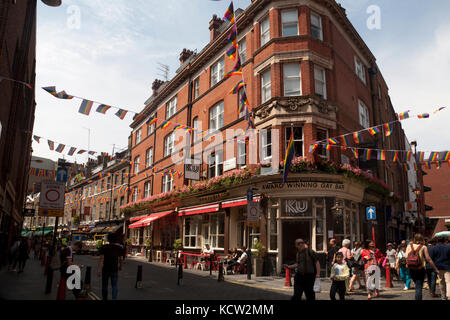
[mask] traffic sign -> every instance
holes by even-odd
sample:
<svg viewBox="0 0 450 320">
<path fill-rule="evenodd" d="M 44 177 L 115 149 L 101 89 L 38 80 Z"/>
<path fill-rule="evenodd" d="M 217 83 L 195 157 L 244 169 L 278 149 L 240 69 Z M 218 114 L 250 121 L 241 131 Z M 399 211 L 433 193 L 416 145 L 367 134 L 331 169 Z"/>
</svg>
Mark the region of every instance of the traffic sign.
<svg viewBox="0 0 450 320">
<path fill-rule="evenodd" d="M 247 206 L 248 211 L 247 212 L 247 221 L 250 222 L 259 222 L 260 218 L 259 203 L 257 202 L 252 201 L 248 201 Z"/>
<path fill-rule="evenodd" d="M 39 216 L 64 216 L 65 191 L 65 182 L 46 181 L 42 181 L 39 205 Z"/>
<path fill-rule="evenodd" d="M 61 182 L 67 182 L 68 178 L 68 169 L 63 167 L 59 167 L 56 172 L 56 181 Z"/>
<path fill-rule="evenodd" d="M 367 220 L 376 220 L 376 208 L 372 206 L 371 207 L 367 207 L 366 210 L 366 214 Z"/>
<path fill-rule="evenodd" d="M 253 191 L 252 189 L 248 189 L 247 192 L 247 200 L 248 202 L 253 201 Z"/>
</svg>

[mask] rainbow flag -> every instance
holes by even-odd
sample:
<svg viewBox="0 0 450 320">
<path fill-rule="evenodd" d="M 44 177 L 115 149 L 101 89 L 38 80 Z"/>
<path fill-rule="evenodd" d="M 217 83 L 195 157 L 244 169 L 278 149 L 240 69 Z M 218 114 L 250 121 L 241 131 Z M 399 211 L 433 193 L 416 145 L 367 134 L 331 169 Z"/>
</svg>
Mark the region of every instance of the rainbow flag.
<svg viewBox="0 0 450 320">
<path fill-rule="evenodd" d="M 223 20 L 227 20 L 228 21 L 232 24 L 236 23 L 235 22 L 235 18 L 234 11 L 233 1 L 232 0 L 226 12 L 225 13 Z"/>
<path fill-rule="evenodd" d="M 55 151 L 59 153 L 62 153 L 63 149 L 64 151 L 65 145 L 61 144 L 60 144 L 59 144 Z"/>
<path fill-rule="evenodd" d="M 128 111 L 121 109 L 119 109 L 119 110 L 115 115 L 121 119 L 122 120 L 123 120 L 128 112 Z"/>
<path fill-rule="evenodd" d="M 441 107 L 435 111 L 434 110 L 434 114 L 435 114 L 441 111 L 447 107 Z"/>
<path fill-rule="evenodd" d="M 98 152 L 90 151 L 89 151 L 88 154 L 90 155 L 94 155 Z"/>
<path fill-rule="evenodd" d="M 406 151 L 406 161 L 404 162 L 410 162 L 412 157 L 412 151 L 408 151 L 407 153 Z"/>
<path fill-rule="evenodd" d="M 54 86 L 50 86 L 52 87 L 42 87 L 42 89 L 46 91 L 55 97 L 58 98 L 58 95 L 56 91 L 56 87 Z"/>
<path fill-rule="evenodd" d="M 422 163 L 424 162 L 424 157 L 425 153 L 423 152 L 417 152 L 416 158 L 417 162 Z"/>
<path fill-rule="evenodd" d="M 178 177 L 179 178 L 183 177 L 184 176 L 184 172 L 179 172 Z"/>
<path fill-rule="evenodd" d="M 371 159 L 372 149 L 366 149 L 364 153 L 365 153 L 365 157 L 366 161 L 372 160 Z"/>
<path fill-rule="evenodd" d="M 396 150 L 394 153 L 393 151 L 392 158 L 392 162 L 397 162 L 399 158 L 398 152 Z"/>
<path fill-rule="evenodd" d="M 416 162 L 413 163 L 414 167 L 414 170 L 417 171 L 418 171 L 418 166 Z"/>
<path fill-rule="evenodd" d="M 50 140 L 48 140 L 48 144 L 51 151 L 52 150 L 53 152 L 54 148 L 54 142 Z"/>
<path fill-rule="evenodd" d="M 242 80 L 238 82 L 233 88 L 230 92 L 230 94 L 236 94 L 240 91 L 238 90 L 246 85 L 245 84 L 243 80 Z"/>
<path fill-rule="evenodd" d="M 237 46 L 237 30 L 235 25 L 233 25 L 231 32 L 228 37 L 228 42 L 235 46 Z"/>
<path fill-rule="evenodd" d="M 353 147 L 352 151 L 354 155 L 355 159 L 359 159 L 359 156 L 358 149 L 354 148 Z"/>
<path fill-rule="evenodd" d="M 149 119 L 146 123 L 146 125 L 152 125 L 156 123 L 158 119 L 156 118 L 149 118 Z"/>
<path fill-rule="evenodd" d="M 82 154 L 88 151 L 84 150 L 81 150 L 76 154 Z"/>
<path fill-rule="evenodd" d="M 143 118 L 145 116 L 143 114 L 139 114 L 137 112 L 133 118 L 133 121 L 135 121 L 135 120 Z"/>
<path fill-rule="evenodd" d="M 107 114 L 105 113 L 112 107 L 110 106 L 109 106 L 102 104 L 97 108 L 96 112 L 103 114 Z"/>
<path fill-rule="evenodd" d="M 61 99 L 73 99 L 73 96 L 69 95 L 64 91 L 60 91 L 62 92 L 57 93 L 57 97 Z"/>
<path fill-rule="evenodd" d="M 425 113 L 418 115 L 418 118 L 421 119 L 429 118 L 430 116 L 430 114 L 428 113 Z"/>
<path fill-rule="evenodd" d="M 382 160 L 382 161 L 386 160 L 386 151 L 382 150 L 378 150 L 377 159 L 378 160 Z"/>
<path fill-rule="evenodd" d="M 361 140 L 361 136 L 359 132 L 354 132 L 353 135 L 354 140 L 356 144 L 359 144 Z"/>
<path fill-rule="evenodd" d="M 239 57 L 238 58 L 235 67 L 229 72 L 224 75 L 224 78 L 226 78 L 230 77 L 234 75 L 242 75 L 242 70 L 241 63 Z"/>
<path fill-rule="evenodd" d="M 438 154 L 437 152 L 431 152 L 430 154 L 429 161 L 432 161 L 433 162 L 437 160 Z"/>
<path fill-rule="evenodd" d="M 343 145 L 345 146 L 349 146 L 350 142 L 349 144 L 348 136 L 346 135 L 342 136 L 341 135 Z"/>
<path fill-rule="evenodd" d="M 328 144 L 326 144 L 325 147 L 326 150 L 329 151 L 331 150 L 332 145 Z"/>
<path fill-rule="evenodd" d="M 174 127 L 174 131 L 179 130 L 177 129 L 181 129 L 185 126 L 181 125 L 177 125 Z"/>
<path fill-rule="evenodd" d="M 89 115 L 91 111 L 92 105 L 93 107 L 93 102 L 88 100 L 83 100 L 80 107 L 79 112 L 80 113 L 89 116 Z"/>
<path fill-rule="evenodd" d="M 410 168 L 409 164 L 405 163 L 403 165 L 404 170 L 406 171 L 410 170 Z"/>
<path fill-rule="evenodd" d="M 447 151 L 443 153 L 442 158 L 441 160 L 445 161 L 449 161 L 450 159 L 450 152 L 448 151 Z"/>
<path fill-rule="evenodd" d="M 237 44 L 233 44 L 226 52 L 227 55 L 230 59 L 235 60 L 237 56 L 237 52 L 238 46 Z"/>
<path fill-rule="evenodd" d="M 429 169 L 431 169 L 431 163 L 430 162 L 426 162 L 424 163 L 426 168 Z"/>
<path fill-rule="evenodd" d="M 71 147 L 68 153 L 69 156 L 73 156 L 76 150 L 76 148 L 75 147 Z"/>
<path fill-rule="evenodd" d="M 33 139 L 38 143 L 40 143 L 40 137 L 35 135 L 34 134 Z"/>
<path fill-rule="evenodd" d="M 392 133 L 392 125 L 390 123 L 386 123 L 385 125 L 384 123 L 385 136 L 387 137 L 391 135 Z"/>
<path fill-rule="evenodd" d="M 162 128 L 162 129 L 166 129 L 170 124 L 170 122 L 168 121 L 163 121 Z"/>
<path fill-rule="evenodd" d="M 398 115 L 399 120 L 401 120 L 408 119 L 409 117 L 409 111 L 404 112 L 400 113 Z"/>
<path fill-rule="evenodd" d="M 369 133 L 373 136 L 379 133 L 380 133 L 380 129 L 377 128 L 379 127 L 373 127 L 369 129 Z"/>
<path fill-rule="evenodd" d="M 339 141 L 338 140 L 334 138 L 330 138 L 329 140 L 328 138 L 328 142 L 331 144 L 335 145 L 339 144 Z"/>
<path fill-rule="evenodd" d="M 436 164 L 436 168 L 439 169 L 441 168 L 441 161 L 437 161 Z"/>
<path fill-rule="evenodd" d="M 310 147 L 309 151 L 310 153 L 314 153 L 318 146 L 318 144 L 311 144 Z"/>
<path fill-rule="evenodd" d="M 283 183 L 286 183 L 287 177 L 290 169 L 290 165 L 293 157 L 294 155 L 294 145 L 293 141 L 294 139 L 293 130 L 291 130 L 291 135 L 286 151 L 284 163 L 283 172 Z"/>
<path fill-rule="evenodd" d="M 241 113 L 243 111 L 244 107 L 249 106 L 248 100 L 246 94 L 246 92 L 244 91 L 240 100 L 241 104 L 240 103 L 239 113 Z"/>
</svg>

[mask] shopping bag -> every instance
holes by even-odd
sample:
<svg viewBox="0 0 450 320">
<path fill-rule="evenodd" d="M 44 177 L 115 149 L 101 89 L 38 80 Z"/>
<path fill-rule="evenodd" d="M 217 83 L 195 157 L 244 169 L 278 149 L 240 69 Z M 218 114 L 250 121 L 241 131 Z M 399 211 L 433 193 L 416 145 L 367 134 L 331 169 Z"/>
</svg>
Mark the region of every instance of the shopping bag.
<svg viewBox="0 0 450 320">
<path fill-rule="evenodd" d="M 321 289 L 320 278 L 316 278 L 314 284 L 313 291 L 317 293 L 320 293 L 321 291 Z"/>
</svg>

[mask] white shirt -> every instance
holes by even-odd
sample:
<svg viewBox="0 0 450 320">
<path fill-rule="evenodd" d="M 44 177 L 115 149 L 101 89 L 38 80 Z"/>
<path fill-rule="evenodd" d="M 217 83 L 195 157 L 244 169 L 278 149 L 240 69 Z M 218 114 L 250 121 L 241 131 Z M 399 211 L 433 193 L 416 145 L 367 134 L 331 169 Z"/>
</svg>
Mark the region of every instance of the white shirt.
<svg viewBox="0 0 450 320">
<path fill-rule="evenodd" d="M 203 253 L 208 254 L 214 254 L 214 250 L 212 248 L 208 249 L 206 247 L 203 251 Z"/>
</svg>

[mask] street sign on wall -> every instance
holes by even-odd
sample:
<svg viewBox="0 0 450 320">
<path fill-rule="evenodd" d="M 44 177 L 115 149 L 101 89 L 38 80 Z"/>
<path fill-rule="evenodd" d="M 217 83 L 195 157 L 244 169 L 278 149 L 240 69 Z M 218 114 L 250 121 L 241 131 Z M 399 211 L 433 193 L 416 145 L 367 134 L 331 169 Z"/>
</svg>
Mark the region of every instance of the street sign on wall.
<svg viewBox="0 0 450 320">
<path fill-rule="evenodd" d="M 248 207 L 247 214 L 247 221 L 250 223 L 259 222 L 260 219 L 259 202 L 249 201 L 247 203 Z"/>
<path fill-rule="evenodd" d="M 367 207 L 366 210 L 366 214 L 367 220 L 376 220 L 376 208 L 374 207 Z"/>
<path fill-rule="evenodd" d="M 43 216 L 62 217 L 64 214 L 65 192 L 65 182 L 47 181 L 42 181 L 41 185 L 41 189 L 39 207 L 39 216 Z"/>
</svg>

